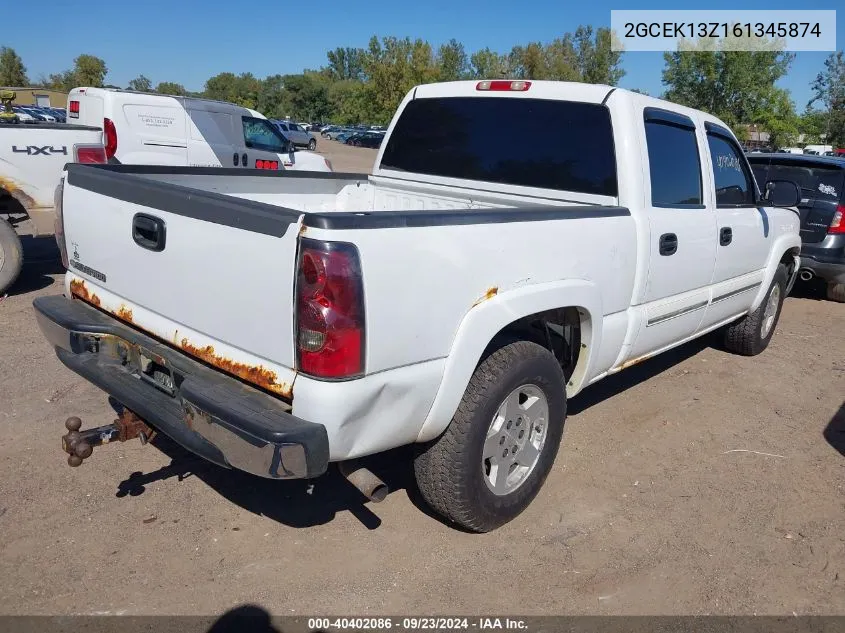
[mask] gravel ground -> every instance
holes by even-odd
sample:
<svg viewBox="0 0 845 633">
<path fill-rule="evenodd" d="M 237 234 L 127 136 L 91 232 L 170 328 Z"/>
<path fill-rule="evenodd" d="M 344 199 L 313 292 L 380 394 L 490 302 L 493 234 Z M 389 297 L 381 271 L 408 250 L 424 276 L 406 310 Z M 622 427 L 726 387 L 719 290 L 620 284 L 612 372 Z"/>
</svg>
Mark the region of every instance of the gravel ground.
<svg viewBox="0 0 845 633">
<path fill-rule="evenodd" d="M 407 450 L 380 456 L 371 464 L 393 491 L 381 505 L 369 504 L 334 472 L 314 482 L 273 482 L 203 464 L 172 444 L 142 447 L 138 442 L 101 448 L 79 469 L 67 468 L 59 441 L 67 416 L 80 415 L 86 427 L 108 423 L 115 417 L 104 394 L 63 367 L 38 332 L 30 303 L 37 296 L 61 292 L 61 269 L 52 240 L 27 239 L 25 275 L 0 306 L 0 521 L 4 544 L 0 558 L 0 614 L 217 614 L 249 602 L 277 615 L 442 613 L 601 614 L 845 614 L 845 327 L 845 305 L 823 301 L 814 288 L 800 287 L 787 301 L 771 347 L 757 358 L 735 357 L 713 347 L 711 339 L 697 341 L 608 378 L 572 400 L 561 452 L 541 494 L 521 517 L 494 533 L 474 536 L 446 527 L 428 513 L 412 487 Z M 317 141 L 338 171 L 368 171 L 376 151 Z"/>
</svg>

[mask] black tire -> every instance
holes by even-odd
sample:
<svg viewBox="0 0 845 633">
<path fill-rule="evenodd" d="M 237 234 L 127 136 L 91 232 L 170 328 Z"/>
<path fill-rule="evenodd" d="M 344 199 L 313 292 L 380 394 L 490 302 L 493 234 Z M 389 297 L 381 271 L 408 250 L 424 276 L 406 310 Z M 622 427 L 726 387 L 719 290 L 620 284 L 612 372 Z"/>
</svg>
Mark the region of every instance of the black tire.
<svg viewBox="0 0 845 633">
<path fill-rule="evenodd" d="M 23 262 L 22 246 L 20 240 L 13 227 L 4 219 L 0 218 L 0 295 L 4 294 L 8 288 L 10 288 L 19 276 Z"/>
<path fill-rule="evenodd" d="M 841 283 L 829 283 L 827 286 L 827 298 L 832 301 L 838 302 L 845 303 L 845 284 Z"/>
<path fill-rule="evenodd" d="M 759 354 L 766 349 L 776 329 L 785 296 L 785 292 L 788 279 L 788 273 L 785 264 L 780 264 L 762 303 L 754 312 L 748 314 L 725 328 L 724 337 L 724 345 L 730 351 L 741 355 L 752 356 Z M 779 287 L 780 295 L 775 314 L 774 320 L 767 334 L 763 336 L 764 315 L 768 301 L 774 291 L 775 287 Z"/>
<path fill-rule="evenodd" d="M 553 464 L 561 441 L 566 413 L 565 379 L 559 362 L 545 347 L 529 341 L 516 341 L 504 345 L 485 358 L 476 368 L 456 413 L 446 430 L 437 440 L 428 444 L 416 458 L 414 464 L 416 482 L 423 497 L 433 510 L 446 519 L 470 531 L 488 532 L 516 518 L 537 495 Z M 509 493 L 499 496 L 492 492 L 485 481 L 483 448 L 491 424 L 500 406 L 513 391 L 525 385 L 536 385 L 545 396 L 548 406 L 547 434 L 535 466 L 517 487 Z"/>
<path fill-rule="evenodd" d="M 316 150 L 317 142 L 315 141 L 317 140 L 312 138 L 309 142 L 308 147 L 309 150 L 312 151 Z"/>
</svg>

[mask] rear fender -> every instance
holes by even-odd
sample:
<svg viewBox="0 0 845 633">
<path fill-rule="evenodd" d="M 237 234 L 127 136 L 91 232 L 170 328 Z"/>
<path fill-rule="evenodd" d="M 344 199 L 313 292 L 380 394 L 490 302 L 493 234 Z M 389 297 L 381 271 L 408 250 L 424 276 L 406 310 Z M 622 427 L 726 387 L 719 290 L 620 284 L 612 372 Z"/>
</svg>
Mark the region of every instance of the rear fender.
<svg viewBox="0 0 845 633">
<path fill-rule="evenodd" d="M 581 316 L 581 337 L 582 347 L 576 368 L 567 387 L 567 395 L 571 396 L 578 392 L 590 374 L 594 350 L 598 350 L 601 343 L 601 323 L 602 307 L 601 296 L 596 286 L 590 282 L 582 280 L 566 280 L 533 285 L 498 294 L 473 306 L 461 322 L 452 345 L 435 399 L 418 436 L 420 442 L 432 440 L 441 434 L 451 421 L 484 351 L 497 334 L 507 326 L 522 318 L 536 313 L 563 307 L 577 307 Z"/>
</svg>

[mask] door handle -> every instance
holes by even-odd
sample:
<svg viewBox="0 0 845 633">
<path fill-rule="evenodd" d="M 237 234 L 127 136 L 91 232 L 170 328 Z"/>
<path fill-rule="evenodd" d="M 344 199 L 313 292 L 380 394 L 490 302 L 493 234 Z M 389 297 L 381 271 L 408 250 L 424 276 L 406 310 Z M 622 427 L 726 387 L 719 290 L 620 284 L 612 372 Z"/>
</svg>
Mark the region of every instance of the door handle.
<svg viewBox="0 0 845 633">
<path fill-rule="evenodd" d="M 132 228 L 133 241 L 141 247 L 155 252 L 159 252 L 165 249 L 166 233 L 166 226 L 164 221 L 159 218 L 149 215 L 139 213 L 133 217 Z"/>
<path fill-rule="evenodd" d="M 660 236 L 659 241 L 659 254 L 662 256 L 671 256 L 677 252 L 678 244 L 678 239 L 675 233 L 667 233 Z"/>
<path fill-rule="evenodd" d="M 729 227 L 724 227 L 720 229 L 719 238 L 721 246 L 726 246 L 730 244 L 732 240 L 732 229 Z"/>
</svg>

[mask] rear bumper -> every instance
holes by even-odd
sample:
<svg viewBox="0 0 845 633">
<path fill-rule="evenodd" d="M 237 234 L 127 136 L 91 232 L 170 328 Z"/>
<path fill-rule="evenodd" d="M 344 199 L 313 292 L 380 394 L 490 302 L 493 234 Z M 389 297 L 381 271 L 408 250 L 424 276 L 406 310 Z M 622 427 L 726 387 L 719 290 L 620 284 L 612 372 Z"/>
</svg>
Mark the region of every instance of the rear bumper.
<svg viewBox="0 0 845 633">
<path fill-rule="evenodd" d="M 291 414 L 289 404 L 204 365 L 80 301 L 58 296 L 38 297 L 33 303 L 40 328 L 66 366 L 111 395 L 156 429 L 194 453 L 221 466 L 243 470 L 262 477 L 281 479 L 317 477 L 327 470 L 329 455 L 328 435 L 324 426 L 297 418 Z"/>
<path fill-rule="evenodd" d="M 810 270 L 818 277 L 830 283 L 845 283 L 845 234 L 828 235 L 821 243 L 802 244 L 801 255 L 801 268 Z"/>
</svg>

